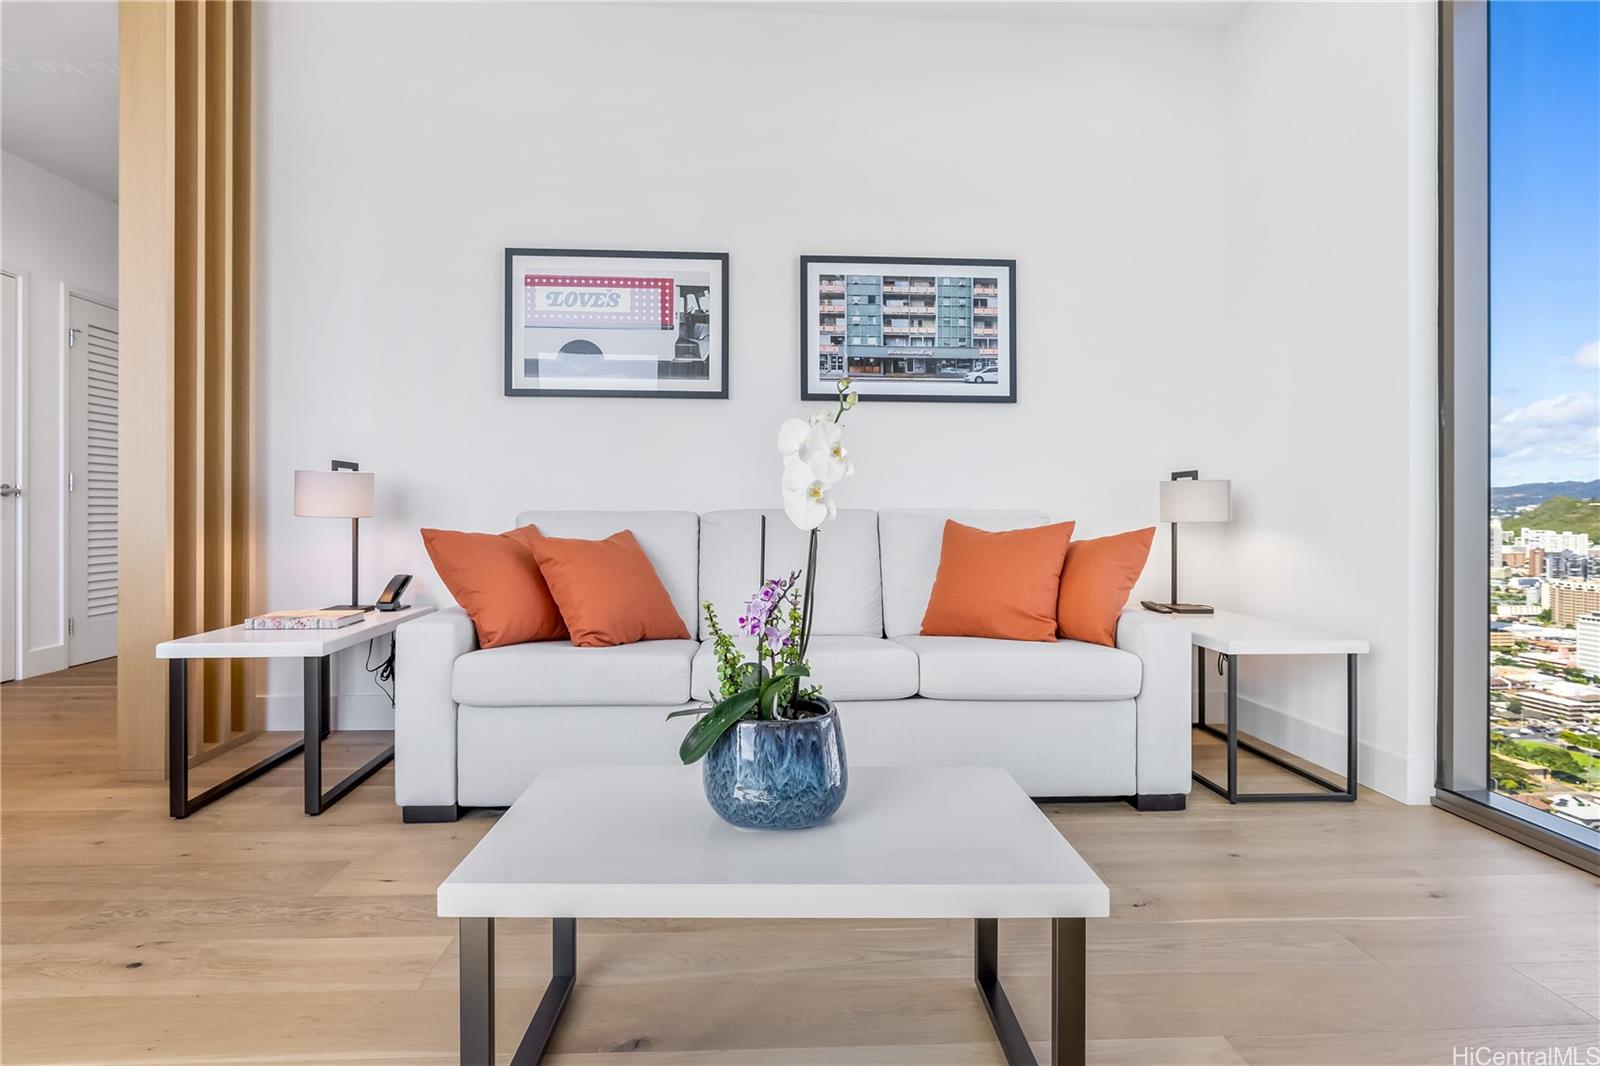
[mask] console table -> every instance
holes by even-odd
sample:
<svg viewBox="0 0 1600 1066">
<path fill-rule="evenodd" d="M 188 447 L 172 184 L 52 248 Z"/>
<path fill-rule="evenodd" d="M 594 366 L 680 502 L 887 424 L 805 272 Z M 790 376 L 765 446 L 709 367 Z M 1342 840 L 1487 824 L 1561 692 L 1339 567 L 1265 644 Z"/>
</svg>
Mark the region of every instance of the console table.
<svg viewBox="0 0 1600 1066">
<path fill-rule="evenodd" d="M 1184 616 L 1190 624 L 1198 674 L 1198 719 L 1193 728 L 1227 742 L 1227 778 L 1226 787 L 1193 770 L 1192 779 L 1231 802 L 1295 802 L 1318 801 L 1353 802 L 1357 795 L 1358 759 L 1357 700 L 1357 656 L 1370 650 L 1366 640 L 1332 636 L 1296 626 L 1238 613 L 1219 611 L 1211 615 Z M 1343 787 L 1238 736 L 1237 658 L 1246 655 L 1325 655 L 1329 654 L 1346 656 L 1347 748 L 1346 782 Z M 1238 753 L 1241 749 L 1318 785 L 1322 792 L 1241 793 L 1238 786 Z M 1226 698 L 1225 731 L 1206 722 L 1205 651 L 1217 652 L 1226 666 Z"/>
<path fill-rule="evenodd" d="M 304 794 L 306 815 L 319 815 L 393 758 L 393 744 L 325 792 L 321 786 L 321 743 L 331 732 L 330 697 L 330 659 L 334 653 L 392 633 L 400 624 L 434 612 L 432 606 L 413 606 L 394 612 L 371 611 L 362 622 L 336 630 L 250 630 L 240 625 L 162 642 L 156 646 L 156 658 L 169 661 L 168 712 L 169 814 L 180 820 L 304 751 Z M 304 694 L 304 737 L 192 797 L 188 796 L 188 661 L 192 659 L 285 659 L 303 660 Z"/>
</svg>

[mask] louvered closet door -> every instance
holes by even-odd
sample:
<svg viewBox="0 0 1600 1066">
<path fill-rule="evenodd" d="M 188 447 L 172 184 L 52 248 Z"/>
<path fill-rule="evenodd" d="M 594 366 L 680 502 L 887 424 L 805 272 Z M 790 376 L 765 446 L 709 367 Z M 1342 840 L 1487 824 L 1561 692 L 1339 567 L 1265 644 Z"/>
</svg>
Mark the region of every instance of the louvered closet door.
<svg viewBox="0 0 1600 1066">
<path fill-rule="evenodd" d="M 73 295 L 69 300 L 70 324 L 68 355 L 71 378 L 69 473 L 68 644 L 69 663 L 75 665 L 116 655 L 118 604 L 118 502 L 117 498 L 119 393 L 117 310 Z"/>
</svg>

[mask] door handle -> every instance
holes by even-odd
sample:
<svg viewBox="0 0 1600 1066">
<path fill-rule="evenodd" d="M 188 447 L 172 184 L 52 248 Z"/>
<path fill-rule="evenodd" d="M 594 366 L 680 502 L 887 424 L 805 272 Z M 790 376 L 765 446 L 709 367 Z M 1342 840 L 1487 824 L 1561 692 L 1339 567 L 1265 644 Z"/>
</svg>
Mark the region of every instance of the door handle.
<svg viewBox="0 0 1600 1066">
<path fill-rule="evenodd" d="M 19 486 L 14 486 L 8 483 L 0 483 L 0 497 L 22 496 L 24 490 Z"/>
</svg>

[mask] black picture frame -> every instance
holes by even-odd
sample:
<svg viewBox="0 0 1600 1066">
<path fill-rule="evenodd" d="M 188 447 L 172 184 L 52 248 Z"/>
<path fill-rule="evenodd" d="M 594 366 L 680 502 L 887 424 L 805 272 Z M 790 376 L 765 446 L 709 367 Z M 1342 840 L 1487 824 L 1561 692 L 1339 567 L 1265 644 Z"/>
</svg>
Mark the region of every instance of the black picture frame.
<svg viewBox="0 0 1600 1066">
<path fill-rule="evenodd" d="M 951 388 L 961 387 L 951 382 L 928 383 L 931 391 L 924 393 L 899 392 L 891 394 L 872 392 L 873 379 L 850 371 L 848 350 L 843 373 L 848 374 L 863 402 L 1017 403 L 1016 261 L 1012 259 L 950 257 L 946 258 L 900 256 L 802 255 L 800 259 L 800 388 L 802 401 L 827 401 L 835 399 L 835 392 L 813 386 L 811 370 L 818 363 L 816 343 L 819 331 L 813 328 L 812 308 L 818 303 L 811 291 L 810 273 L 813 265 L 842 264 L 902 265 L 913 268 L 944 267 L 983 267 L 1005 271 L 1005 350 L 996 358 L 1007 367 L 1004 390 L 982 394 L 949 392 Z"/>
<path fill-rule="evenodd" d="M 504 251 L 504 332 L 503 377 L 504 395 L 508 397 L 596 397 L 684 399 L 726 399 L 729 395 L 729 253 L 723 252 L 655 251 L 508 247 Z M 719 306 L 714 314 L 708 315 L 707 325 L 714 321 L 720 332 L 720 361 L 715 361 L 720 367 L 720 388 L 678 389 L 665 388 L 643 389 L 613 388 L 535 387 L 519 384 L 514 361 L 518 356 L 515 342 L 518 301 L 515 280 L 517 260 L 538 257 L 557 259 L 583 258 L 657 260 L 697 260 L 716 264 L 720 275 Z"/>
</svg>

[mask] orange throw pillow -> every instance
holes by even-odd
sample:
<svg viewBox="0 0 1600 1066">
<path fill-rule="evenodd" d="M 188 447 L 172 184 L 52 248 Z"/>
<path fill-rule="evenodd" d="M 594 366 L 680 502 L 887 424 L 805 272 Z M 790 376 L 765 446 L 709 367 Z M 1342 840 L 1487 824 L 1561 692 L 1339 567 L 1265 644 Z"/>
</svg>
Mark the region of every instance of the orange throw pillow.
<svg viewBox="0 0 1600 1066">
<path fill-rule="evenodd" d="M 530 525 L 504 534 L 495 534 L 422 529 L 421 534 L 426 549 L 442 581 L 473 621 L 480 647 L 487 648 L 526 642 L 566 639 L 568 632 L 556 603 L 531 551 L 530 541 L 535 532 Z"/>
<path fill-rule="evenodd" d="M 1075 541 L 1069 547 L 1060 580 L 1058 610 L 1059 635 L 1064 638 L 1115 647 L 1118 620 L 1132 589 L 1142 572 L 1151 546 L 1155 529 L 1149 528 L 1098 538 Z"/>
<path fill-rule="evenodd" d="M 1075 523 L 1070 522 L 1002 532 L 987 532 L 947 519 L 936 578 L 921 628 L 922 635 L 986 637 L 1030 641 L 1055 641 L 1057 625 L 1056 609 L 1062 569 Z"/>
<path fill-rule="evenodd" d="M 689 634 L 660 578 L 631 531 L 623 530 L 601 541 L 546 537 L 535 533 L 529 543 L 576 646 L 589 647 L 612 646 L 657 639 L 689 639 Z"/>
</svg>

